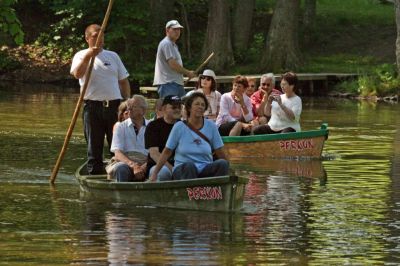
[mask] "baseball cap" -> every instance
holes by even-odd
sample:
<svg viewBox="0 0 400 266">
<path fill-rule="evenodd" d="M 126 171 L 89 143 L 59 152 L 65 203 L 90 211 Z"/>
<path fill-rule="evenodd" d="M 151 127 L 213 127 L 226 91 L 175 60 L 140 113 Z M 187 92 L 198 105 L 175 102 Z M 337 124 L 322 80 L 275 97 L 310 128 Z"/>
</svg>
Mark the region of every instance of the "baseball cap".
<svg viewBox="0 0 400 266">
<path fill-rule="evenodd" d="M 181 98 L 179 96 L 170 95 L 166 96 L 163 100 L 162 105 L 163 106 L 167 104 L 175 105 L 180 104 L 182 103 Z"/>
<path fill-rule="evenodd" d="M 166 23 L 166 28 L 183 28 L 177 20 L 171 20 Z"/>
</svg>

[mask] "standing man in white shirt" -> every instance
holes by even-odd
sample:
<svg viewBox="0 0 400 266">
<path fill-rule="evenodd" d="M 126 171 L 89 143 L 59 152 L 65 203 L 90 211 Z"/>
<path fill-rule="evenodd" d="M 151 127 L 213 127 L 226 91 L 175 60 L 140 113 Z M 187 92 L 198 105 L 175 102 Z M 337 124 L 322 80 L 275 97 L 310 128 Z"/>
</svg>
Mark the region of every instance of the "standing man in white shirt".
<svg viewBox="0 0 400 266">
<path fill-rule="evenodd" d="M 183 79 L 183 75 L 184 75 L 191 79 L 196 76 L 195 72 L 184 68 L 181 56 L 176 42 L 179 38 L 181 34 L 181 29 L 183 28 L 177 20 L 172 20 L 166 23 L 166 37 L 160 42 L 158 46 L 155 67 L 154 81 L 153 84 L 158 87 L 158 93 L 160 98 L 164 98 L 169 95 L 183 97 L 185 94 Z"/>
<path fill-rule="evenodd" d="M 101 37 L 98 47 L 95 46 L 101 27 L 95 23 L 87 27 L 85 31 L 85 39 L 89 47 L 76 53 L 73 59 L 70 72 L 74 77 L 78 79 L 81 86 L 85 83 L 86 73 L 91 57 L 95 56 L 95 60 L 88 88 L 84 96 L 84 101 L 83 116 L 85 137 L 87 142 L 88 170 L 88 174 L 101 174 L 105 173 L 103 162 L 103 156 L 104 138 L 106 135 L 108 145 L 111 146 L 113 130 L 113 125 L 117 122 L 118 116 L 118 109 L 121 99 L 130 97 L 130 85 L 127 78 L 129 75 L 119 56 L 114 52 L 103 49 L 104 41 L 104 36 Z"/>
</svg>

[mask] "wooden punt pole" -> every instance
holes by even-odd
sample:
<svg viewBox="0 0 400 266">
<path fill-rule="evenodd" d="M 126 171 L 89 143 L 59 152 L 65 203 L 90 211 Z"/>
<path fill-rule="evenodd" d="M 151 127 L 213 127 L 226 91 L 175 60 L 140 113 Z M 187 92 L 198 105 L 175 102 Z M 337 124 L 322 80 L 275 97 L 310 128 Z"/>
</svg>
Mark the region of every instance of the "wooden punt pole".
<svg viewBox="0 0 400 266">
<path fill-rule="evenodd" d="M 206 59 L 194 72 L 197 74 L 199 74 L 199 73 L 204 66 L 209 62 L 214 55 L 214 52 L 212 52 Z M 186 86 L 190 80 L 190 78 L 187 78 L 189 79 L 185 81 L 184 85 Z"/>
</svg>

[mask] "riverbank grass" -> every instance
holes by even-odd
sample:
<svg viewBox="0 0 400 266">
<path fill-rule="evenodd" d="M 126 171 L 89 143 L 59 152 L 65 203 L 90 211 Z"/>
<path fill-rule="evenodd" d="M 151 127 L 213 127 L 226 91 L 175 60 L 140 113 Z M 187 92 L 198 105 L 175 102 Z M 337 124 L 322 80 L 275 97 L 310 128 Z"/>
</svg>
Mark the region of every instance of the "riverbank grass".
<svg viewBox="0 0 400 266">
<path fill-rule="evenodd" d="M 341 25 L 346 25 L 350 24 L 367 26 L 374 25 L 393 25 L 395 17 L 394 6 L 390 3 L 385 3 L 385 1 L 373 0 L 351 0 L 347 1 L 339 0 L 317 0 L 317 17 L 320 19 L 319 22 L 324 22 L 324 29 L 326 25 L 330 25 L 336 28 Z M 319 24 L 317 25 L 321 26 L 323 25 Z"/>
<path fill-rule="evenodd" d="M 349 1 L 335 0 L 318 0 L 317 5 L 317 17 L 313 35 L 315 41 L 314 49 L 306 49 L 305 63 L 301 70 L 303 72 L 330 72 L 353 73 L 360 74 L 358 79 L 343 82 L 335 86 L 336 91 L 348 93 L 365 97 L 395 95 L 399 94 L 400 82 L 397 74 L 395 52 L 396 31 L 394 5 L 377 0 L 353 0 Z"/>
</svg>

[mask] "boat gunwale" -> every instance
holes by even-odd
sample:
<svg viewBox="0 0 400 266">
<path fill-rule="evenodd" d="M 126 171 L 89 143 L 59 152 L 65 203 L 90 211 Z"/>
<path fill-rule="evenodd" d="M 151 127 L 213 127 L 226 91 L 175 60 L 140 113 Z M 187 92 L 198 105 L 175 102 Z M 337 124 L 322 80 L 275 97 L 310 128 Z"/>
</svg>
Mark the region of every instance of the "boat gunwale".
<svg viewBox="0 0 400 266">
<path fill-rule="evenodd" d="M 329 134 L 329 130 L 327 129 L 328 125 L 324 122 L 319 130 L 314 130 L 295 132 L 284 133 L 272 134 L 253 135 L 245 136 L 223 136 L 222 139 L 224 143 L 236 143 L 243 142 L 241 143 L 259 142 L 272 141 L 283 140 L 296 139 L 311 138 L 325 136 L 326 139 Z"/>
<path fill-rule="evenodd" d="M 248 178 L 234 175 L 230 176 L 210 177 L 196 179 L 186 180 L 177 180 L 157 182 L 117 182 L 112 180 L 108 180 L 106 175 L 81 175 L 81 171 L 86 165 L 86 163 L 79 167 L 76 172 L 75 175 L 79 182 L 90 188 L 104 189 L 125 190 L 158 190 L 167 189 L 184 188 L 200 186 L 212 186 L 219 185 L 238 184 L 242 184 L 246 185 L 249 181 Z"/>
</svg>

